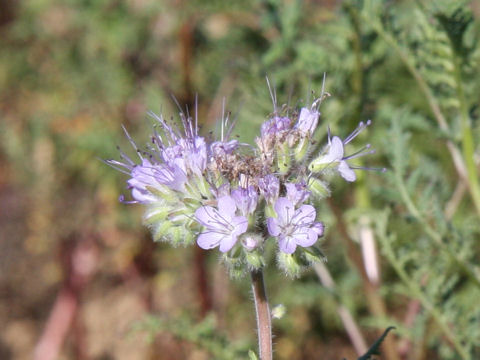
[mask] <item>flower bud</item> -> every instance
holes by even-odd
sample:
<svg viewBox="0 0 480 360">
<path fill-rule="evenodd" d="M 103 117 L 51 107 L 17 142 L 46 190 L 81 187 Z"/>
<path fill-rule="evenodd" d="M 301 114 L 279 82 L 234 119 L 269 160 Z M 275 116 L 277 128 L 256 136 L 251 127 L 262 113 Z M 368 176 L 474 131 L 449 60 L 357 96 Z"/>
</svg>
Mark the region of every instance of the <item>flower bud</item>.
<svg viewBox="0 0 480 360">
<path fill-rule="evenodd" d="M 241 242 L 243 246 L 246 250 L 251 251 L 258 247 L 258 246 L 262 244 L 263 240 L 262 236 L 258 234 L 252 233 L 247 233 L 241 236 Z"/>
<path fill-rule="evenodd" d="M 291 166 L 291 156 L 290 154 L 291 150 L 287 143 L 283 143 L 278 147 L 277 152 L 277 165 L 279 174 L 286 174 L 290 168 Z"/>
</svg>

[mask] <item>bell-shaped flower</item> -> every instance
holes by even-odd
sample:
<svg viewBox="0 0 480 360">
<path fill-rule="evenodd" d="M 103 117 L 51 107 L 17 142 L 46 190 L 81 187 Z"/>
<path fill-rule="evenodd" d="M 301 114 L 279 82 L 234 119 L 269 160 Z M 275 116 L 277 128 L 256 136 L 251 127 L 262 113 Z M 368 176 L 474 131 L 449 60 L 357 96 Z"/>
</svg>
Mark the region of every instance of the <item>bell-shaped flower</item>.
<svg viewBox="0 0 480 360">
<path fill-rule="evenodd" d="M 239 236 L 247 231 L 248 225 L 248 221 L 246 217 L 236 215 L 237 207 L 235 201 L 232 197 L 227 195 L 218 199 L 218 209 L 211 206 L 203 206 L 196 210 L 195 215 L 195 219 L 206 228 L 197 238 L 197 244 L 204 249 L 211 249 L 219 246 L 220 252 L 228 252 L 236 243 Z"/>
</svg>

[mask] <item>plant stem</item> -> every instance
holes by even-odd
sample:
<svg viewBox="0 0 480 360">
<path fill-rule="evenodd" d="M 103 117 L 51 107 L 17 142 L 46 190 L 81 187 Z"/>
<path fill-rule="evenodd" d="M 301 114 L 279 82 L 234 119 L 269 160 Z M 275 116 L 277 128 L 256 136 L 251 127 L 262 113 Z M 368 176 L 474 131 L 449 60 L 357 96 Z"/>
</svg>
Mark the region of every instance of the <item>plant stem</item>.
<svg viewBox="0 0 480 360">
<path fill-rule="evenodd" d="M 460 105 L 460 112 L 462 135 L 462 148 L 465 161 L 466 169 L 469 182 L 471 185 L 471 190 L 472 200 L 476 208 L 479 215 L 480 215 L 480 187 L 478 178 L 476 165 L 474 159 L 475 146 L 471 129 L 472 125 L 471 123 L 464 91 L 461 72 L 461 61 L 456 53 L 454 56 L 454 61 L 455 67 L 454 72 L 457 85 L 457 94 Z M 452 52 L 453 50 L 453 43 L 452 45 Z"/>
<path fill-rule="evenodd" d="M 272 360 L 272 338 L 271 317 L 263 276 L 262 270 L 251 271 L 252 289 L 254 297 L 257 323 L 259 354 L 261 360 Z"/>
</svg>

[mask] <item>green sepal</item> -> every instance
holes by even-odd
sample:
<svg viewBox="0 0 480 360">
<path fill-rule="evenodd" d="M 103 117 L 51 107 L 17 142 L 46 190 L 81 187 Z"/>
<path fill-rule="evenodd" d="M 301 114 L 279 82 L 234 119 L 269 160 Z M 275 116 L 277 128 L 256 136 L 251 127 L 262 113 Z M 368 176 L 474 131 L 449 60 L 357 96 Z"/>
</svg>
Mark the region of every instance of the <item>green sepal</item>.
<svg viewBox="0 0 480 360">
<path fill-rule="evenodd" d="M 178 204 L 182 206 L 180 207 L 179 207 L 169 212 L 168 219 L 173 223 L 176 225 L 190 224 L 193 218 L 194 214 L 192 210 L 184 206 L 182 205 L 184 204 Z"/>
<path fill-rule="evenodd" d="M 277 162 L 278 172 L 281 174 L 286 174 L 290 168 L 291 166 L 291 156 L 290 152 L 291 152 L 290 148 L 287 143 L 284 143 L 277 151 Z"/>
<path fill-rule="evenodd" d="M 204 177 L 195 178 L 196 184 L 199 191 L 202 196 L 203 197 L 207 198 L 211 198 L 212 195 L 210 190 L 210 186 L 209 184 Z"/>
<path fill-rule="evenodd" d="M 226 265 L 229 272 L 230 277 L 235 278 L 241 278 L 245 276 L 247 270 L 245 264 L 240 255 L 240 252 L 238 252 L 235 257 L 230 256 L 227 254 L 223 254 L 222 259 L 225 264 Z"/>
<path fill-rule="evenodd" d="M 158 197 L 168 202 L 172 202 L 176 201 L 177 196 L 176 195 L 174 191 L 173 191 L 169 188 L 163 185 L 159 184 L 155 186 L 155 187 L 146 185 L 146 188 L 149 192 Z"/>
<path fill-rule="evenodd" d="M 153 225 L 152 232 L 153 240 L 156 241 L 160 241 L 165 239 L 161 239 L 168 233 L 170 229 L 173 225 L 170 221 L 166 220 Z"/>
<path fill-rule="evenodd" d="M 184 230 L 183 227 L 179 226 L 172 226 L 169 230 L 167 235 L 169 239 L 172 243 L 173 245 L 177 245 L 181 243 L 183 243 L 184 234 Z"/>
<path fill-rule="evenodd" d="M 317 173 L 323 170 L 332 164 L 323 162 L 323 156 L 321 156 L 311 161 L 313 162 L 311 162 L 308 167 L 308 168 L 311 172 L 316 173 Z"/>
<path fill-rule="evenodd" d="M 300 139 L 300 140 L 296 147 L 294 149 L 294 157 L 297 162 L 300 162 L 306 157 L 310 142 L 308 138 L 304 137 Z"/>
<path fill-rule="evenodd" d="M 299 277 L 303 269 L 298 257 L 294 254 L 287 254 L 281 251 L 277 252 L 277 261 L 279 268 L 285 272 L 289 276 L 294 278 Z"/>
<path fill-rule="evenodd" d="M 182 200 L 186 207 L 193 210 L 194 211 L 200 207 L 201 205 L 201 203 L 197 198 L 185 197 Z"/>
<path fill-rule="evenodd" d="M 185 227 L 182 228 L 183 234 L 183 239 L 182 241 L 183 245 L 190 245 L 194 243 L 195 241 L 195 237 L 194 233 Z"/>
<path fill-rule="evenodd" d="M 273 217 L 277 217 L 277 215 L 271 204 L 269 204 L 265 206 L 265 216 L 266 218 Z"/>
<path fill-rule="evenodd" d="M 325 183 L 319 179 L 311 177 L 308 182 L 308 189 L 312 192 L 313 196 L 321 199 L 330 196 L 330 191 L 326 183 Z"/>
<path fill-rule="evenodd" d="M 258 251 L 254 250 L 255 251 L 244 251 L 245 255 L 245 259 L 250 271 L 252 270 L 256 270 L 260 269 L 265 266 L 265 261 L 263 257 Z"/>
<path fill-rule="evenodd" d="M 321 250 L 316 247 L 310 247 L 308 248 L 302 248 L 302 256 L 307 263 L 311 265 L 312 264 L 319 262 L 326 262 L 327 260 L 326 256 L 325 256 Z"/>
<path fill-rule="evenodd" d="M 153 225 L 158 222 L 160 222 L 166 219 L 168 215 L 170 210 L 167 206 L 163 205 L 164 206 L 153 206 L 146 211 L 143 218 L 143 223 L 148 226 L 149 225 Z"/>
</svg>

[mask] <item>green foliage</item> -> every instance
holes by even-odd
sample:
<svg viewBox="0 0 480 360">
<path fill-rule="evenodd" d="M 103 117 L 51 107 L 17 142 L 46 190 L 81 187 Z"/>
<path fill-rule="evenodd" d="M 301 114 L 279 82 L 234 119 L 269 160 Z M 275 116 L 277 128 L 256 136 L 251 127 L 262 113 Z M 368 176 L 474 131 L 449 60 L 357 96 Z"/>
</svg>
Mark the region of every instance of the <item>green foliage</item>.
<svg viewBox="0 0 480 360">
<path fill-rule="evenodd" d="M 199 322 L 194 323 L 189 316 L 183 316 L 172 319 L 161 317 L 151 315 L 144 320 L 136 324 L 132 329 L 132 333 L 141 332 L 145 333 L 150 341 L 153 341 L 156 335 L 163 332 L 167 332 L 173 335 L 179 339 L 184 340 L 196 345 L 200 348 L 207 351 L 214 359 L 223 360 L 235 360 L 247 357 L 247 352 L 250 359 L 255 359 L 256 355 L 252 350 L 248 350 L 249 344 L 246 342 L 232 342 L 227 337 L 220 335 L 213 315 L 209 315 Z"/>
</svg>

